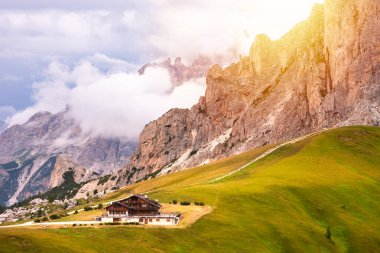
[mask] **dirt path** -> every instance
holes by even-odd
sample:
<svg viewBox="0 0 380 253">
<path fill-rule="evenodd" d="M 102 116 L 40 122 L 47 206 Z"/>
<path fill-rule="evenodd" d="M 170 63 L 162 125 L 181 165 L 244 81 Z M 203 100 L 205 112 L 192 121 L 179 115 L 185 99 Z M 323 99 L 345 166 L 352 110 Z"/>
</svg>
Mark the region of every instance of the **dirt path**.
<svg viewBox="0 0 380 253">
<path fill-rule="evenodd" d="M 310 137 L 321 133 L 329 129 L 323 129 L 323 130 L 306 135 L 283 143 L 278 145 L 273 148 L 268 150 L 262 154 L 258 156 L 251 161 L 235 170 L 232 171 L 226 174 L 215 179 L 209 181 L 208 183 L 211 183 L 216 182 L 223 179 L 235 174 L 251 165 L 261 159 L 269 155 L 280 148 L 284 146 L 289 144 L 293 144 L 297 142 L 301 141 Z"/>
<path fill-rule="evenodd" d="M 14 225 L 0 226 L 0 230 L 2 228 L 9 228 L 26 227 L 37 226 L 41 227 L 58 226 L 66 226 L 75 224 L 80 225 L 78 224 L 85 225 L 97 225 L 101 223 L 102 222 L 94 221 L 75 221 L 57 222 L 50 222 L 36 223 L 32 221 L 30 222 L 28 222 L 20 224 Z"/>
</svg>

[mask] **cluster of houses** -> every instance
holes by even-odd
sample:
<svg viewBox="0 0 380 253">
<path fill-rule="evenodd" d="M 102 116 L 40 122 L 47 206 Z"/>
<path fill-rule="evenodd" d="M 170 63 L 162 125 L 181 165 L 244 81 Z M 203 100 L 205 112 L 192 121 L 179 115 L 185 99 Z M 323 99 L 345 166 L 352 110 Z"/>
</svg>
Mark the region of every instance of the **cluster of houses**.
<svg viewBox="0 0 380 253">
<path fill-rule="evenodd" d="M 107 223 L 108 222 L 138 223 L 140 224 L 163 225 L 175 225 L 179 223 L 180 217 L 180 213 L 161 213 L 160 211 L 161 205 L 155 200 L 150 199 L 145 195 L 140 195 L 136 194 L 124 199 L 113 202 L 108 206 L 106 208 L 107 213 L 102 215 L 101 217 L 96 217 L 96 220 Z"/>
</svg>

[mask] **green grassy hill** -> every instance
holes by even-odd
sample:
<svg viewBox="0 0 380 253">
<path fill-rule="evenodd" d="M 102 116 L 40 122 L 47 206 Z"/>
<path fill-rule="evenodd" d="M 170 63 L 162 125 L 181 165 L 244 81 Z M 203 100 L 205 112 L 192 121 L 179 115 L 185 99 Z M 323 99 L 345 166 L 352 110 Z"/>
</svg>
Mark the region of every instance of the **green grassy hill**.
<svg viewBox="0 0 380 253">
<path fill-rule="evenodd" d="M 217 177 L 240 166 L 264 151 L 269 147 L 256 150 L 208 165 L 143 182 L 124 188 L 105 199 L 114 199 L 131 192 L 149 192 L 149 197 L 168 203 L 173 199 L 180 201 L 202 201 L 215 207 L 215 211 L 203 217 L 190 227 L 183 229 L 131 227 L 76 228 L 58 229 L 0 229 L 0 252 L 380 252 L 380 128 L 368 127 L 349 127 L 332 130 L 292 145 L 284 146 L 265 158 L 234 175 L 214 183 L 207 183 L 212 179 Z"/>
</svg>

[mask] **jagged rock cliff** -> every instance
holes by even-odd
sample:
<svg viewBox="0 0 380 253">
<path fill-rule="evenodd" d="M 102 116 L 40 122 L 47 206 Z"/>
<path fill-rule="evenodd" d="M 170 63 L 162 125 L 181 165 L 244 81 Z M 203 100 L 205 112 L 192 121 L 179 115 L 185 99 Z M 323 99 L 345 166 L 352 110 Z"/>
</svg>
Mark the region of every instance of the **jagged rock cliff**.
<svg viewBox="0 0 380 253">
<path fill-rule="evenodd" d="M 83 134 L 74 121 L 67 117 L 66 112 L 54 114 L 47 112 L 40 112 L 31 117 L 25 124 L 11 126 L 0 134 L 0 189 L 2 193 L 0 197 L 0 204 L 7 202 L 11 204 L 60 185 L 64 181 L 63 174 L 72 169 L 75 182 L 79 184 L 104 174 L 109 174 L 118 169 L 128 161 L 135 147 L 135 142 L 123 142 L 117 139 L 106 139 Z"/>
<path fill-rule="evenodd" d="M 138 71 L 140 75 L 144 74 L 146 69 L 150 67 L 159 67 L 167 69 L 171 77 L 173 83 L 177 86 L 185 82 L 193 79 L 202 78 L 206 76 L 208 70 L 213 64 L 210 58 L 205 56 L 198 56 L 188 67 L 183 63 L 181 57 L 177 57 L 173 64 L 171 58 L 169 58 L 162 62 L 156 63 L 149 63 L 142 66 Z"/>
<path fill-rule="evenodd" d="M 172 171 L 204 163 L 252 148 L 289 139 L 322 129 L 342 125 L 380 125 L 380 2 L 376 0 L 326 0 L 325 5 L 315 5 L 309 19 L 299 24 L 279 40 L 273 42 L 265 35 L 257 36 L 248 56 L 224 69 L 215 64 L 208 72 L 206 95 L 190 110 L 174 109 L 146 126 L 140 136 L 140 143 L 128 166 L 119 172 L 120 184 L 126 184 Z"/>
</svg>

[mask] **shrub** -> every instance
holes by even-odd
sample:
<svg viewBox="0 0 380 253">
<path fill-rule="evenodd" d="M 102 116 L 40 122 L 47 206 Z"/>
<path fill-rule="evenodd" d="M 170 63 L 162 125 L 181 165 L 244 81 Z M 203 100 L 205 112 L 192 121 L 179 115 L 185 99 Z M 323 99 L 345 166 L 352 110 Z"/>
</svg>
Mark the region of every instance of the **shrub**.
<svg viewBox="0 0 380 253">
<path fill-rule="evenodd" d="M 93 208 L 89 206 L 85 206 L 84 209 L 84 211 L 89 211 L 93 210 Z"/>
<path fill-rule="evenodd" d="M 61 217 L 59 215 L 55 214 L 54 214 L 50 216 L 51 221 L 52 220 L 58 219 Z"/>
<path fill-rule="evenodd" d="M 72 226 L 74 227 L 78 225 L 74 223 Z"/>
<path fill-rule="evenodd" d="M 327 239 L 331 240 L 331 233 L 330 228 L 328 225 L 326 232 L 325 236 L 326 236 Z"/>
<path fill-rule="evenodd" d="M 188 201 L 183 201 L 179 203 L 182 205 L 188 205 L 192 204 Z"/>
<path fill-rule="evenodd" d="M 69 207 L 69 204 L 66 202 L 65 202 L 62 207 L 63 207 L 64 211 L 65 210 Z"/>
<path fill-rule="evenodd" d="M 177 200 L 173 200 L 172 202 L 173 204 L 177 204 Z"/>
<path fill-rule="evenodd" d="M 139 223 L 137 222 L 126 222 L 128 223 L 123 223 L 123 225 L 139 225 Z"/>
<path fill-rule="evenodd" d="M 204 202 L 194 202 L 195 205 L 200 206 L 204 206 L 205 205 Z"/>
<path fill-rule="evenodd" d="M 101 203 L 98 204 L 98 209 L 102 209 L 103 208 L 103 204 Z"/>
<path fill-rule="evenodd" d="M 39 219 L 35 219 L 34 222 L 36 223 L 40 223 L 42 221 Z"/>
<path fill-rule="evenodd" d="M 79 213 L 78 210 L 75 210 L 74 214 L 78 214 Z"/>
<path fill-rule="evenodd" d="M 48 221 L 49 220 L 48 217 L 46 217 L 46 216 L 42 218 L 42 221 Z"/>
<path fill-rule="evenodd" d="M 121 225 L 121 223 L 117 222 L 109 222 L 105 223 L 105 225 Z"/>
</svg>

